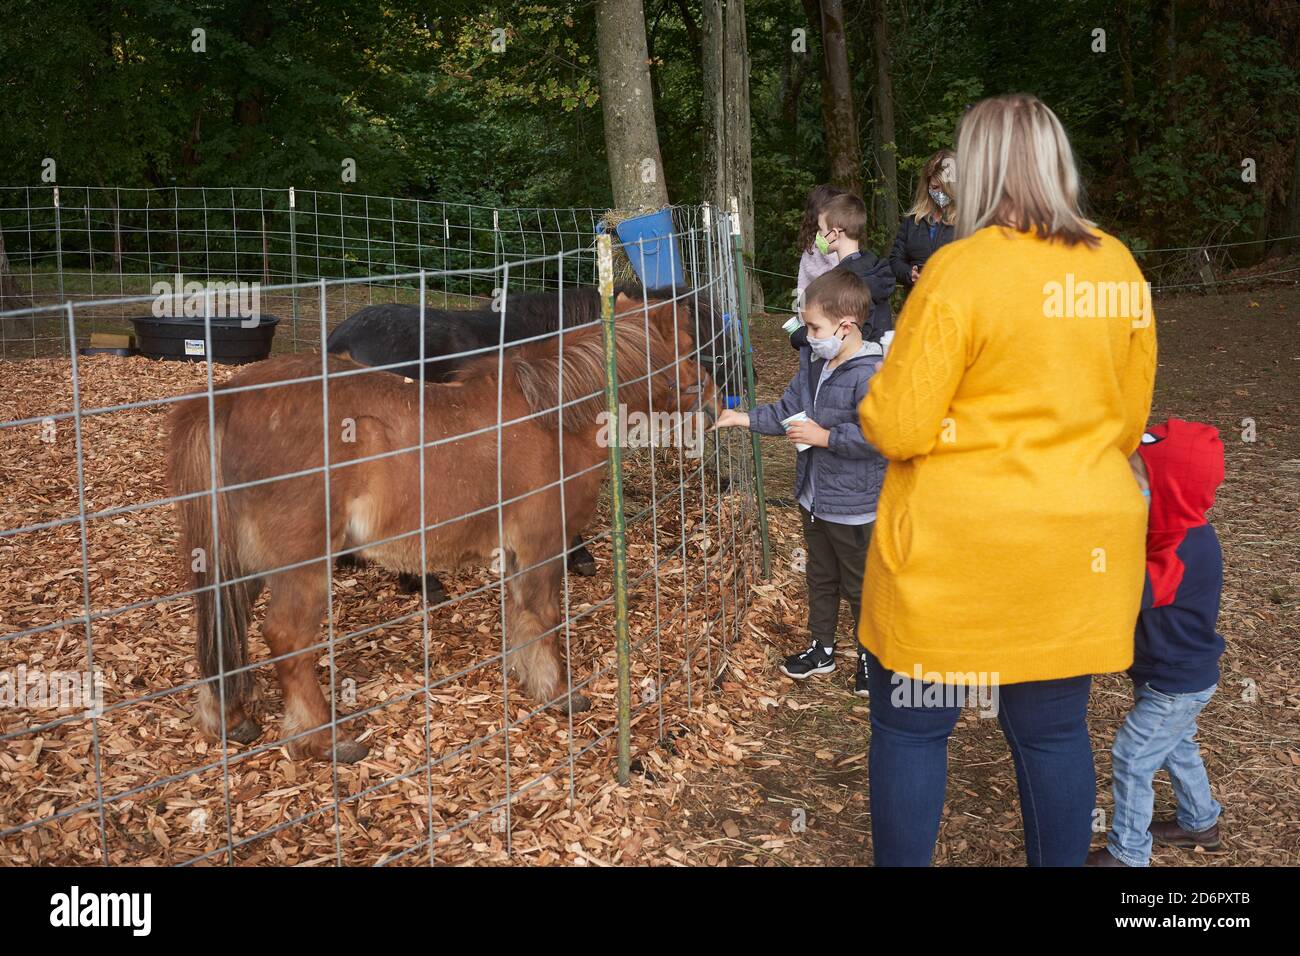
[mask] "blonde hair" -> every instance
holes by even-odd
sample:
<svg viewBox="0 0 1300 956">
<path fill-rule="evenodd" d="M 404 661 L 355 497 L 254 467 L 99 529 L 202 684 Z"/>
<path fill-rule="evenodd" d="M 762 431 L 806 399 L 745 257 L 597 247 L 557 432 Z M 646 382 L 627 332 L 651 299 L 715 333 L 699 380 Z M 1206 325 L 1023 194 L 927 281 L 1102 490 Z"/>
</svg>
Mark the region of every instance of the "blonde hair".
<svg viewBox="0 0 1300 956">
<path fill-rule="evenodd" d="M 988 225 L 1003 225 L 1027 232 L 1032 228 L 1039 237 L 1061 240 L 1070 246 L 1081 242 L 1093 248 L 1101 242 L 1093 231 L 1095 224 L 1083 216 L 1080 203 L 1080 180 L 1068 138 L 1057 116 L 1037 98 L 1026 93 L 987 98 L 974 105 L 959 122 L 957 133 L 958 178 L 963 185 L 956 204 L 956 238 L 965 237 Z"/>
<path fill-rule="evenodd" d="M 953 150 L 944 148 L 935 153 L 927 160 L 919 173 L 913 203 L 904 215 L 913 217 L 918 224 L 932 216 L 949 225 L 953 224 L 956 213 L 956 175 L 955 154 Z M 943 184 L 943 190 L 951 200 L 946 208 L 941 209 L 929 194 L 929 181 L 937 176 Z"/>
</svg>

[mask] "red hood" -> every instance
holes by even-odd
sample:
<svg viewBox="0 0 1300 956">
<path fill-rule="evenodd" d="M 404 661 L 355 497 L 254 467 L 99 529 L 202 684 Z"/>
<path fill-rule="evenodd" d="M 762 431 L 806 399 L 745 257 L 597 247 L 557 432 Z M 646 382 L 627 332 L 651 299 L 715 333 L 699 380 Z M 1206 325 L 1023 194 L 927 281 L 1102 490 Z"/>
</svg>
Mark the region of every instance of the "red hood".
<svg viewBox="0 0 1300 956">
<path fill-rule="evenodd" d="M 1150 506 L 1147 541 L 1147 563 L 1153 591 L 1154 606 L 1162 606 L 1172 601 L 1182 577 L 1183 567 L 1175 554 L 1188 529 L 1207 524 L 1206 512 L 1212 507 L 1216 490 L 1223 480 L 1225 471 L 1223 445 L 1216 428 L 1208 425 L 1174 418 L 1163 424 L 1149 428 L 1138 449 L 1147 469 L 1150 488 Z"/>
</svg>

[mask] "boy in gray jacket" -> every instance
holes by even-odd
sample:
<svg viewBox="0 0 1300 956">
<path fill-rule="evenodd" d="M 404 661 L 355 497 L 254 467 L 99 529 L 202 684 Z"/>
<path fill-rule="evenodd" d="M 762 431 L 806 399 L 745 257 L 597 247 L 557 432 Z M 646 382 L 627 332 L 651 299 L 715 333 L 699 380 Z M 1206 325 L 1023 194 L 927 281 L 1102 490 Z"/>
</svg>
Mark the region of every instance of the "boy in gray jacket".
<svg viewBox="0 0 1300 956">
<path fill-rule="evenodd" d="M 866 441 L 859 425 L 858 408 L 881 361 L 881 346 L 863 340 L 862 329 L 871 326 L 871 292 L 852 272 L 832 269 L 809 284 L 805 290 L 803 313 L 810 348 L 800 350 L 800 369 L 779 401 L 744 412 L 729 409 L 720 416 L 715 427 L 744 426 L 759 434 L 785 435 L 798 449 L 795 484 L 805 537 L 811 647 L 786 659 L 780 669 L 796 681 L 833 671 L 840 598 L 849 600 L 856 632 L 866 555 L 886 462 Z M 867 697 L 865 656 L 860 649 L 854 694 Z"/>
</svg>

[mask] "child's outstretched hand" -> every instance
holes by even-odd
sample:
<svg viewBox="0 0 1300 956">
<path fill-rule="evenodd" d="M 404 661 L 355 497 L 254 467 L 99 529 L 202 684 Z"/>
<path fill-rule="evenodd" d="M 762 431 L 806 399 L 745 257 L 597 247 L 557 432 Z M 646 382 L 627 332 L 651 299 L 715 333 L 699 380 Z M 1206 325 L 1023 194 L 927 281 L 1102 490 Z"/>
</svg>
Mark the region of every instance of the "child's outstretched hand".
<svg viewBox="0 0 1300 956">
<path fill-rule="evenodd" d="M 749 427 L 749 417 L 747 413 L 733 409 L 727 409 L 720 414 L 715 423 L 712 430 L 716 430 L 727 427 Z"/>
<path fill-rule="evenodd" d="M 786 435 L 792 442 L 826 448 L 829 444 L 829 431 L 812 420 L 800 420 L 792 423 L 786 427 Z"/>
</svg>

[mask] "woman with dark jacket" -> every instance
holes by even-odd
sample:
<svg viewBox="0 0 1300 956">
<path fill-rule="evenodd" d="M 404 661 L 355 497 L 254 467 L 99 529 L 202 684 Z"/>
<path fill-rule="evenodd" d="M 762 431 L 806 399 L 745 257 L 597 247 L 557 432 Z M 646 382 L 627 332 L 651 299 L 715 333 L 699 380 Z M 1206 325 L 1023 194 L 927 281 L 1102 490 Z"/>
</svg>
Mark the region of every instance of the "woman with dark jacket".
<svg viewBox="0 0 1300 956">
<path fill-rule="evenodd" d="M 914 203 L 902 219 L 890 256 L 890 266 L 899 285 L 909 291 L 916 282 L 925 263 L 936 250 L 953 239 L 956 203 L 955 182 L 955 153 L 948 148 L 935 153 L 925 164 L 918 179 Z"/>
</svg>

